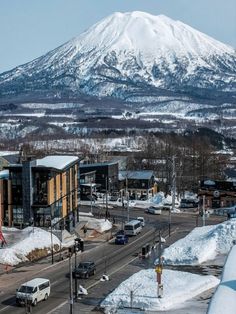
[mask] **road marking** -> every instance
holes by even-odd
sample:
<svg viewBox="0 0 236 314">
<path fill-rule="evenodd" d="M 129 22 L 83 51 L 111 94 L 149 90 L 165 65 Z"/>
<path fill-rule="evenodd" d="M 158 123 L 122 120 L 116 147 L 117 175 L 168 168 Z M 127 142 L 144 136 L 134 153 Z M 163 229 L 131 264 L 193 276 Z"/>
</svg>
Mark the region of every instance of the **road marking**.
<svg viewBox="0 0 236 314">
<path fill-rule="evenodd" d="M 15 303 L 11 303 L 11 304 L 1 309 L 0 312 L 1 312 L 8 308 Z"/>
</svg>

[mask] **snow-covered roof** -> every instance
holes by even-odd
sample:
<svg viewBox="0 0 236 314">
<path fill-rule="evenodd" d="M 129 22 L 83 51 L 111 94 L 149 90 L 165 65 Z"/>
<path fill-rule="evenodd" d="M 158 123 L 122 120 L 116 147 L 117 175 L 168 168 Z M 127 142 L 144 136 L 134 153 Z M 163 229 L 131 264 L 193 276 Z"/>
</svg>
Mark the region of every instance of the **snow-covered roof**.
<svg viewBox="0 0 236 314">
<path fill-rule="evenodd" d="M 208 314 L 219 314 L 223 313 L 228 314 L 233 313 L 236 306 L 236 271 L 235 267 L 236 253 L 236 246 L 233 246 L 229 254 L 226 262 L 224 268 L 220 284 L 217 289 L 212 299 L 208 309 Z"/>
<path fill-rule="evenodd" d="M 17 151 L 0 151 L 0 156 L 12 155 L 19 154 L 19 152 Z"/>
<path fill-rule="evenodd" d="M 58 169 L 58 170 L 62 170 L 68 166 L 72 163 L 73 163 L 80 160 L 79 159 L 77 156 L 58 155 L 57 155 L 53 155 L 55 156 L 48 156 L 41 159 L 37 159 L 36 162 L 36 164 L 39 168 L 39 166 Z"/>
<path fill-rule="evenodd" d="M 119 171 L 119 180 L 123 180 L 127 178 L 126 177 L 129 179 L 144 180 L 149 180 L 154 174 L 154 172 L 150 170 L 144 170 L 140 171 Z"/>
<path fill-rule="evenodd" d="M 8 179 L 9 177 L 9 170 L 4 170 L 0 171 L 0 179 Z"/>
</svg>

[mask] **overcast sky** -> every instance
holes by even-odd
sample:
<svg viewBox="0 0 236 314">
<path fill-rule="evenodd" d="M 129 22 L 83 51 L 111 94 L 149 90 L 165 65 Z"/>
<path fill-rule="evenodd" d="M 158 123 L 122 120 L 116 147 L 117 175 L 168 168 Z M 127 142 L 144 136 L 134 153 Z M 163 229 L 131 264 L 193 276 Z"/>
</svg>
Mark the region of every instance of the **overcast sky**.
<svg viewBox="0 0 236 314">
<path fill-rule="evenodd" d="M 16 66 L 32 60 L 53 49 L 81 33 L 89 27 L 103 18 L 117 11 L 123 12 L 132 11 L 144 11 L 156 15 L 163 14 L 168 16 L 173 19 L 179 20 L 219 40 L 236 48 L 236 0 L 0 0 L 0 73 Z"/>
</svg>

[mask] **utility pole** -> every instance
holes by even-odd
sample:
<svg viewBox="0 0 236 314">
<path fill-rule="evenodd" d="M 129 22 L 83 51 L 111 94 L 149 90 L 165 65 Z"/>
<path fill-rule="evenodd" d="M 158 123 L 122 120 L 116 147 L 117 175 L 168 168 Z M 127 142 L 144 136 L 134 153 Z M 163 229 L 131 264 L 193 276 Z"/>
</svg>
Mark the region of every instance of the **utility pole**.
<svg viewBox="0 0 236 314">
<path fill-rule="evenodd" d="M 69 250 L 69 266 L 70 282 L 70 286 L 69 284 L 70 288 L 70 312 L 68 313 L 73 314 L 73 288 L 72 273 L 72 261 L 73 247 L 70 247 Z"/>
<path fill-rule="evenodd" d="M 173 156 L 172 159 L 172 204 L 170 209 L 169 210 L 169 237 L 171 233 L 171 210 L 174 211 L 175 205 L 176 188 L 176 175 L 175 164 L 175 160 L 176 156 Z"/>
<path fill-rule="evenodd" d="M 90 199 L 91 203 L 90 201 L 90 208 L 91 206 L 90 210 L 91 214 L 93 212 L 92 203 L 92 182 L 90 182 Z"/>
<path fill-rule="evenodd" d="M 106 207 L 105 220 L 107 220 L 108 216 L 108 196 L 107 191 L 108 193 L 107 189 L 108 191 L 108 178 L 106 175 Z"/>
<path fill-rule="evenodd" d="M 129 199 L 128 184 L 128 174 L 126 174 L 126 194 L 127 208 L 127 221 L 128 223 L 130 219 L 129 214 Z"/>
<path fill-rule="evenodd" d="M 203 200 L 202 209 L 203 213 L 201 214 L 203 214 L 202 217 L 203 222 L 203 226 L 205 226 L 205 195 L 203 195 Z"/>
</svg>

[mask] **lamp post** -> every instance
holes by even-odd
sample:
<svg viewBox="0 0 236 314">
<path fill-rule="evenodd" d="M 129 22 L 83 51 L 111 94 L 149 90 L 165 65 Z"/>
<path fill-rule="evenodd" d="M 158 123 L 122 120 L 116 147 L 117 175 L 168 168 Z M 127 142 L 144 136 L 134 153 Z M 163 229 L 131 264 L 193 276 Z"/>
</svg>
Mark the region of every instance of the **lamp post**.
<svg viewBox="0 0 236 314">
<path fill-rule="evenodd" d="M 53 247 L 54 249 L 53 240 L 52 223 L 52 216 L 51 218 L 51 222 L 50 220 L 51 227 L 50 225 L 51 229 L 50 227 L 51 235 L 51 263 L 54 264 L 54 254 Z"/>
<path fill-rule="evenodd" d="M 75 271 L 77 267 L 77 252 L 79 251 L 80 247 L 80 238 L 76 238 L 74 241 L 74 245 L 75 261 Z M 77 280 L 76 271 L 75 274 L 75 300 L 77 300 L 77 293 L 78 289 Z"/>
<path fill-rule="evenodd" d="M 70 282 L 69 288 L 70 290 L 70 312 L 68 313 L 73 314 L 73 289 L 72 272 L 72 261 L 71 259 L 73 254 L 74 248 L 75 247 L 70 247 L 69 250 L 69 266 Z"/>
</svg>

